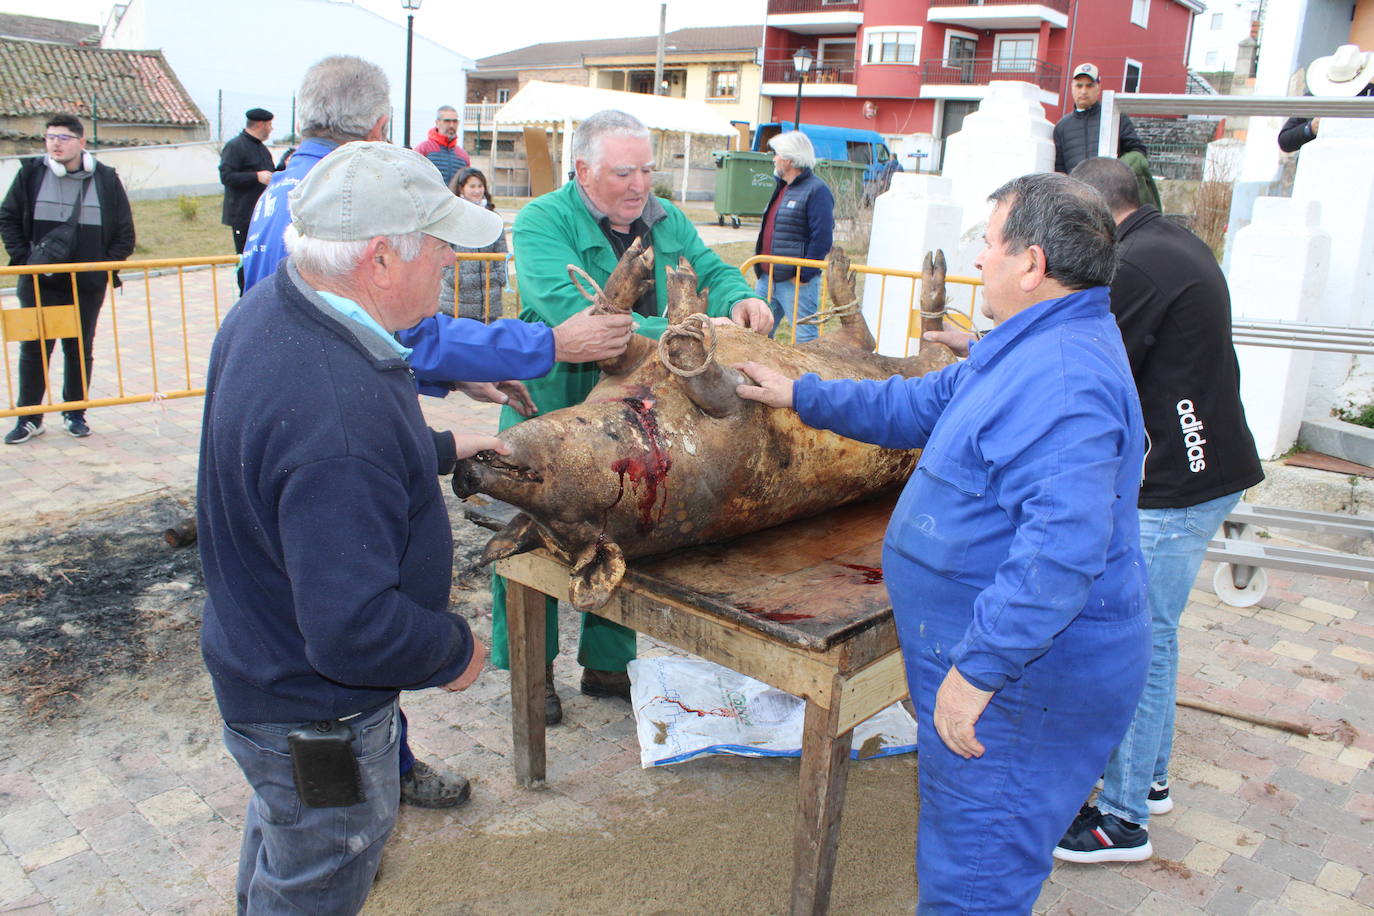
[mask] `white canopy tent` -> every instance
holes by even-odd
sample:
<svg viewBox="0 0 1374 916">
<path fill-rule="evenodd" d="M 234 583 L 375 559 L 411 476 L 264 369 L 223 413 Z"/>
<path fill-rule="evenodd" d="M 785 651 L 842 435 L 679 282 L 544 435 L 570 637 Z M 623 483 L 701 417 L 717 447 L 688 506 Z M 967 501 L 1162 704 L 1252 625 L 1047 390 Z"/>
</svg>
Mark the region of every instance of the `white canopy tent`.
<svg viewBox="0 0 1374 916">
<path fill-rule="evenodd" d="M 696 134 L 727 137 L 737 136 L 737 132 L 728 119 L 706 104 L 667 97 L 530 80 L 496 113 L 495 122 L 500 126 L 542 125 L 560 128 L 562 132 L 560 183 L 565 183 L 572 166 L 571 143 L 576 124 L 600 110 L 615 109 L 634 115 L 652 131 L 684 133 L 685 150 L 681 194 L 685 201 L 691 156 L 691 135 Z"/>
</svg>

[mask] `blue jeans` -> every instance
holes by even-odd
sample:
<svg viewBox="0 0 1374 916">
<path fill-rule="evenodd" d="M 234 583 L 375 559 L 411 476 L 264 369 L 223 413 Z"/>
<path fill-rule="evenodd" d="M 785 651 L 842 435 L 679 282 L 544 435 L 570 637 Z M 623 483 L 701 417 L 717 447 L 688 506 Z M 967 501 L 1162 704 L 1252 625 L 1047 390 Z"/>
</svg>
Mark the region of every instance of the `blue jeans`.
<svg viewBox="0 0 1374 916">
<path fill-rule="evenodd" d="M 358 761 L 364 802 L 343 808 L 312 808 L 301 804 L 296 790 L 287 737 L 292 730 L 308 723 L 224 723 L 224 742 L 254 791 L 247 808 L 237 882 L 238 914 L 256 916 L 357 914 L 372 886 L 385 843 L 394 826 L 399 804 L 398 746 L 399 740 L 398 704 L 394 701 L 348 722 L 354 731 L 353 748 Z"/>
<path fill-rule="evenodd" d="M 1186 508 L 1140 509 L 1141 549 L 1146 562 L 1152 638 L 1152 654 L 1145 689 L 1125 736 L 1108 761 L 1096 807 L 1132 823 L 1147 824 L 1149 817 L 1147 798 L 1151 782 L 1166 783 L 1174 729 L 1178 660 L 1177 626 L 1211 538 L 1241 497 L 1238 492 Z"/>
<path fill-rule="evenodd" d="M 785 316 L 789 321 L 793 320 L 794 304 L 797 318 L 802 318 L 814 315 L 818 307 L 821 278 L 820 274 L 801 284 L 799 298 L 796 290 L 797 286 L 794 280 L 774 280 L 771 298 L 769 294 L 769 278 L 766 273 L 756 281 L 755 293 L 757 297 L 768 302 L 774 318 L 774 335 L 779 324 Z M 818 326 L 814 324 L 794 324 L 795 342 L 800 343 L 815 339 L 818 335 Z"/>
</svg>

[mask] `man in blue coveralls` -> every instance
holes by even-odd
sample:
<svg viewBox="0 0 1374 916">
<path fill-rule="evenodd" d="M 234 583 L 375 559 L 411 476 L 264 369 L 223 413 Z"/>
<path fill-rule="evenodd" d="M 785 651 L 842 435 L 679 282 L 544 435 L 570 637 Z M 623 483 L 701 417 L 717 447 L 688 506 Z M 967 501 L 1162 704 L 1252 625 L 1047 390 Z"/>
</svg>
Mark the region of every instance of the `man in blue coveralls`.
<svg viewBox="0 0 1374 916">
<path fill-rule="evenodd" d="M 794 407 L 806 424 L 891 448 L 923 448 L 919 463 L 894 512 L 885 539 L 884 568 L 922 738 L 919 774 L 918 913 L 1029 913 L 1052 864 L 1051 852 L 1126 729 L 1142 688 L 1149 655 L 1149 627 L 1136 507 L 1145 445 L 1141 414 L 1126 354 L 1108 306 L 1108 286 L 1116 266 L 1113 219 L 1096 192 L 1065 175 L 1037 174 L 1013 180 L 995 192 L 979 266 L 985 285 L 985 312 L 997 325 L 972 347 L 970 359 L 921 378 L 823 381 L 811 373 L 796 381 L 751 362 L 739 367 L 758 384 L 739 386 L 740 396 L 778 407 Z"/>
</svg>

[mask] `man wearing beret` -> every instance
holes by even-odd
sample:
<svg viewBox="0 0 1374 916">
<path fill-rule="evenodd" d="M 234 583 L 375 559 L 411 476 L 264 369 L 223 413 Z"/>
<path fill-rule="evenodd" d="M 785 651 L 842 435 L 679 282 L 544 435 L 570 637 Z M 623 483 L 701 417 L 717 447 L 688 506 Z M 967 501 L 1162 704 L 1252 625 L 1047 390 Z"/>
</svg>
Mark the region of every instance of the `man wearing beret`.
<svg viewBox="0 0 1374 916">
<path fill-rule="evenodd" d="M 220 179 L 225 188 L 221 222 L 232 229 L 236 254 L 242 254 L 248 229 L 256 202 L 270 181 L 274 170 L 273 158 L 263 142 L 270 136 L 273 124 L 273 113 L 263 108 L 251 108 L 246 113 L 246 125 L 242 132 L 224 145 L 219 166 Z M 244 274 L 241 264 L 236 274 L 240 296 L 244 288 Z"/>
</svg>

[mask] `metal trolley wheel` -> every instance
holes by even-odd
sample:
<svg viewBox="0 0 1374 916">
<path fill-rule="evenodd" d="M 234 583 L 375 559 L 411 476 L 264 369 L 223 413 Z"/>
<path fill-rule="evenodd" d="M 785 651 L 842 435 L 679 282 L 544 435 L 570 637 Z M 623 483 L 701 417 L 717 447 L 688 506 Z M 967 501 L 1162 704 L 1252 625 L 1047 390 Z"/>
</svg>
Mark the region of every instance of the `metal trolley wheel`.
<svg viewBox="0 0 1374 916">
<path fill-rule="evenodd" d="M 1250 607 L 1258 603 L 1267 591 L 1267 572 L 1263 567 L 1224 563 L 1219 563 L 1213 577 L 1213 588 L 1218 597 L 1227 605 L 1239 608 Z M 1223 536 L 1244 541 L 1255 541 L 1254 526 L 1227 521 L 1222 524 Z"/>
<path fill-rule="evenodd" d="M 1263 597 L 1267 589 L 1267 573 L 1263 567 L 1237 566 L 1222 562 L 1217 568 L 1213 578 L 1213 587 L 1218 597 L 1228 606 L 1240 608 L 1250 607 L 1258 603 Z M 1238 585 L 1237 580 L 1243 581 L 1245 585 Z"/>
</svg>

